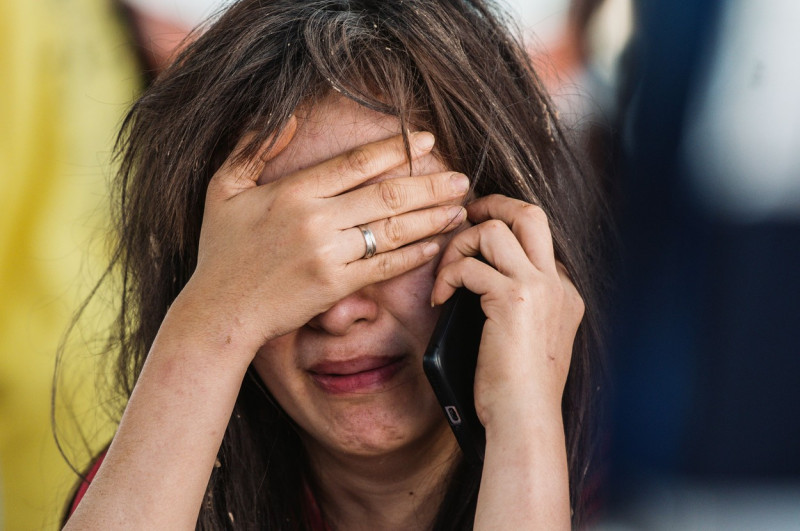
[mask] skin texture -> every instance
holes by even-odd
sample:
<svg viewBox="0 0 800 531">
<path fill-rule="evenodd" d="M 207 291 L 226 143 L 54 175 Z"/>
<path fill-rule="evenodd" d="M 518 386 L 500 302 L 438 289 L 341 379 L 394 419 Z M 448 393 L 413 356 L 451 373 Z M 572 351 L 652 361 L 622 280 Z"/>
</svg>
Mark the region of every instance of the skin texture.
<svg viewBox="0 0 800 531">
<path fill-rule="evenodd" d="M 334 527 L 348 529 L 428 529 L 442 497 L 442 484 L 458 450 L 421 370 L 421 358 L 439 310 L 430 303 L 441 304 L 462 284 L 480 295 L 487 318 L 476 375 L 476 407 L 487 432 L 486 457 L 476 516 L 475 529 L 569 529 L 570 521 L 566 453 L 560 405 L 575 335 L 584 305 L 554 257 L 547 218 L 538 207 L 496 195 L 476 200 L 467 209 L 472 226 L 463 219 L 464 177 L 449 171 L 430 153 L 432 137 L 426 133 L 412 134 L 413 177 L 409 177 L 397 121 L 334 95 L 298 113 L 270 150 L 249 163 L 226 162 L 209 184 L 196 271 L 167 314 L 141 374 L 117 434 L 95 480 L 68 526 L 78 528 L 190 528 L 194 525 L 209 474 L 245 371 L 250 362 L 283 407 L 298 424 L 321 490 L 320 504 Z M 373 386 L 354 392 L 329 392 L 315 377 L 322 365 L 376 357 L 396 358 L 398 370 Z M 361 224 L 368 224 L 377 237 L 378 254 L 365 261 Z M 491 263 L 485 266 L 471 257 L 479 252 Z"/>
</svg>

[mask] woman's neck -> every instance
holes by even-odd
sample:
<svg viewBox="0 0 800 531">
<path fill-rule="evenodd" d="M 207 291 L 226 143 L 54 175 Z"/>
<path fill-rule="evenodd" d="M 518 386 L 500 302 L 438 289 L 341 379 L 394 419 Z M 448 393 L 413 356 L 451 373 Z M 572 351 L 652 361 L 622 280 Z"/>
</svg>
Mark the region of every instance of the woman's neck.
<svg viewBox="0 0 800 531">
<path fill-rule="evenodd" d="M 420 444 L 400 449 L 390 454 L 370 457 L 345 455 L 333 452 L 312 442 L 306 445 L 316 478 L 318 502 L 329 524 L 335 529 L 359 530 L 430 529 L 445 494 L 447 480 L 458 461 L 459 449 L 450 429 L 444 424 L 443 428 Z"/>
</svg>

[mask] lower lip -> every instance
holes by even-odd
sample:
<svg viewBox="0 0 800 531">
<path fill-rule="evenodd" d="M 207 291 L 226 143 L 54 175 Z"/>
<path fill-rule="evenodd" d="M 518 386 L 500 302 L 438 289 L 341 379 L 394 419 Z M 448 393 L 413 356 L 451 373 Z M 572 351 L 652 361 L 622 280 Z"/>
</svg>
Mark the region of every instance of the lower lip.
<svg viewBox="0 0 800 531">
<path fill-rule="evenodd" d="M 319 374 L 312 373 L 311 377 L 320 388 L 330 394 L 343 394 L 364 393 L 378 391 L 384 389 L 391 379 L 399 372 L 402 367 L 402 360 L 397 360 L 386 365 L 369 370 L 353 374 L 343 375 Z"/>
</svg>

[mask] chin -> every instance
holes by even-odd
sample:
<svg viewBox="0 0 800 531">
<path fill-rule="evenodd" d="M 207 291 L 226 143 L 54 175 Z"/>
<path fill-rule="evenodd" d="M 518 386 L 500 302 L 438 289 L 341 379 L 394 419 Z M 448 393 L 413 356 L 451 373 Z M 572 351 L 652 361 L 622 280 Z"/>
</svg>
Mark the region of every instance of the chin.
<svg viewBox="0 0 800 531">
<path fill-rule="evenodd" d="M 383 456 L 419 446 L 425 446 L 436 438 L 437 432 L 443 428 L 448 430 L 447 423 L 431 391 L 430 396 L 422 399 L 419 395 L 412 401 L 399 402 L 390 400 L 379 404 L 362 404 L 331 413 L 327 432 L 320 434 L 318 442 L 336 452 L 355 456 L 370 457 Z"/>
</svg>

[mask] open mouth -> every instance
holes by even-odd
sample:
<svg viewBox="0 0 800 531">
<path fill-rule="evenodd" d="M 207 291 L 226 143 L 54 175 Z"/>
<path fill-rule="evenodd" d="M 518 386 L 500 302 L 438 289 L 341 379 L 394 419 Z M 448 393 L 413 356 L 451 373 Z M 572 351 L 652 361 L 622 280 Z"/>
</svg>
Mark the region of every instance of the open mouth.
<svg viewBox="0 0 800 531">
<path fill-rule="evenodd" d="M 404 365 L 404 357 L 400 356 L 393 357 L 367 357 L 344 361 L 317 363 L 308 370 L 312 378 L 321 389 L 332 394 L 366 393 L 383 389 Z"/>
</svg>

